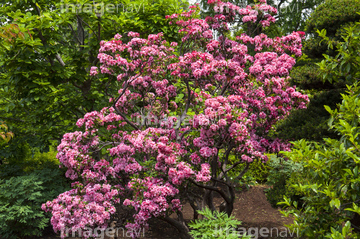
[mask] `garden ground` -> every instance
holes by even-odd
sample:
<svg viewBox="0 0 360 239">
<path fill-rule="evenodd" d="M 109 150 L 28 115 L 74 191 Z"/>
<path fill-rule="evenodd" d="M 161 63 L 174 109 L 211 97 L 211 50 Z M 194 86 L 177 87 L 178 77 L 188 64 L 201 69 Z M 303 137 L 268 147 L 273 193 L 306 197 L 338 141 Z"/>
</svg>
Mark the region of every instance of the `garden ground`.
<svg viewBox="0 0 360 239">
<path fill-rule="evenodd" d="M 252 186 L 248 189 L 244 189 L 243 191 L 237 192 L 236 202 L 234 206 L 234 211 L 232 215 L 243 223 L 239 227 L 246 229 L 253 228 L 259 230 L 262 228 L 267 228 L 273 232 L 273 236 L 264 237 L 258 236 L 257 239 L 266 238 L 283 238 L 281 239 L 294 238 L 288 233 L 279 233 L 284 230 L 285 230 L 284 225 L 292 223 L 292 219 L 284 217 L 279 211 L 278 209 L 271 207 L 270 203 L 267 200 L 264 190 L 267 186 L 256 185 L 258 186 Z M 142 238 L 147 239 L 176 239 L 180 238 L 176 230 L 164 222 L 158 219 L 154 219 L 150 221 L 150 229 L 146 231 Z M 193 211 L 189 204 L 186 204 L 183 209 L 184 218 L 188 221 L 193 218 Z M 54 236 L 49 236 L 42 239 L 54 239 Z M 274 236 L 276 233 L 276 227 L 278 229 L 279 235 L 278 237 Z M 117 239 L 129 238 L 127 237 L 118 237 Z"/>
</svg>

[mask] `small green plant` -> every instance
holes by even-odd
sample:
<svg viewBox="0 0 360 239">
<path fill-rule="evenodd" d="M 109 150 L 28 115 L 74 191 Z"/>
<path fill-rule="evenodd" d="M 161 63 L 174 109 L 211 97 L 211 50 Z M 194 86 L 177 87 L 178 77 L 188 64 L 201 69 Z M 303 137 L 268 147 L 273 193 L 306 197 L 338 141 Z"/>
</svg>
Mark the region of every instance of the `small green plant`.
<svg viewBox="0 0 360 239">
<path fill-rule="evenodd" d="M 216 239 L 220 238 L 227 239 L 236 239 L 240 238 L 249 239 L 252 237 L 251 236 L 243 235 L 240 236 L 236 229 L 237 226 L 241 225 L 241 222 L 237 220 L 232 216 L 229 217 L 226 213 L 222 212 L 214 211 L 213 213 L 210 209 L 206 208 L 197 212 L 205 218 L 192 221 L 189 225 L 191 229 L 190 233 L 194 238 L 211 239 Z"/>
<path fill-rule="evenodd" d="M 331 228 L 331 234 L 327 234 L 326 237 L 326 238 L 337 239 L 354 239 L 359 238 L 357 235 L 352 233 L 351 222 L 349 221 L 348 220 L 345 224 L 345 225 L 340 232 L 333 228 Z"/>
<path fill-rule="evenodd" d="M 42 231 L 47 225 L 48 219 L 42 211 L 38 209 L 41 205 L 42 191 L 44 190 L 43 183 L 36 175 L 32 174 L 33 175 L 14 177 L 5 181 L 1 179 L 0 184 L 0 230 L 2 237 L 10 239 L 28 236 L 40 236 Z"/>
</svg>

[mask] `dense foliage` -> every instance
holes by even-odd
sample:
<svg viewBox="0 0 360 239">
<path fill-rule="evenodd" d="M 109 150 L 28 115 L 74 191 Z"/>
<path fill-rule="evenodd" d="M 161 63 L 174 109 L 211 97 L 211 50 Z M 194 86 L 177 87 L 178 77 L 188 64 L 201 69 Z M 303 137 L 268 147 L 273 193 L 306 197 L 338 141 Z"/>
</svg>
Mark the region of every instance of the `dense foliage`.
<svg viewBox="0 0 360 239">
<path fill-rule="evenodd" d="M 343 28 L 343 32 L 341 35 L 342 41 L 336 43 L 336 55 L 334 56 L 324 55 L 325 59 L 321 61 L 318 65 L 323 73 L 322 76 L 325 80 L 332 82 L 337 82 L 342 81 L 351 84 L 359 81 L 360 73 L 359 71 L 360 67 L 360 55 L 359 57 L 360 49 L 359 43 L 360 31 L 360 22 L 355 22 L 352 26 Z M 319 34 L 328 45 L 331 48 L 333 48 L 334 43 L 331 38 L 329 38 L 326 31 L 322 30 Z"/>
<path fill-rule="evenodd" d="M 103 1 L 99 5 L 90 0 L 78 2 L 74 0 L 62 1 L 28 0 L 30 1 L 5 1 L 0 8 L 0 102 L 0 119 L 4 120 L 17 134 L 18 139 L 46 151 L 53 140 L 60 140 L 63 134 L 74 129 L 74 124 L 78 118 L 91 111 L 100 109 L 106 105 L 105 95 L 111 95 L 119 85 L 111 78 L 88 77 L 91 66 L 99 65 L 97 56 L 101 39 L 110 39 L 116 32 L 123 33 L 131 31 L 138 31 L 144 36 L 152 33 L 163 32 L 166 39 L 177 41 L 175 28 L 164 20 L 165 16 L 175 12 L 179 13 L 188 4 L 175 0 L 163 0 L 154 2 L 149 0 L 131 1 Z"/>
<path fill-rule="evenodd" d="M 76 123 L 80 131 L 65 134 L 58 148 L 58 158 L 62 166 L 67 168 L 66 176 L 73 180 L 73 189 L 44 204 L 43 209 L 53 213 L 51 221 L 55 231 L 60 231 L 66 228 L 75 231 L 86 226 L 106 228 L 117 208 L 132 209 L 134 213 L 125 226 L 135 236 L 136 231 L 146 226 L 150 218 L 157 217 L 169 223 L 178 229 L 183 239 L 190 237 L 181 213 L 182 202 L 189 201 L 195 211 L 208 206 L 212 211 L 216 211 L 213 199 L 215 193 L 219 194 L 223 201 L 221 210 L 231 215 L 235 198 L 234 185 L 229 179 L 229 172 L 238 171 L 235 180 L 240 180 L 253 160 L 267 161 L 265 153 L 288 149 L 288 144 L 268 136 L 269 131 L 277 121 L 288 115 L 292 108 L 304 108 L 309 98 L 288 85 L 288 74 L 296 60 L 288 54 L 300 57 L 302 32 L 294 32 L 289 35 L 272 39 L 263 34 L 254 36 L 244 34 L 233 40 L 227 39 L 228 25 L 240 16 L 245 26 L 260 25 L 267 28 L 275 19 L 276 10 L 263 0 L 258 4 L 241 8 L 232 4 L 219 1 L 208 1 L 219 14 L 205 19 L 197 19 L 199 8 L 193 5 L 188 12 L 168 16 L 169 21 L 179 27 L 182 43 L 164 41 L 163 34 L 150 35 L 145 39 L 138 33 L 131 32 L 125 37 L 119 34 L 109 41 L 102 41 L 98 57 L 102 66 L 90 69 L 91 76 L 115 78 L 122 85 L 117 94 L 110 98 L 112 106 L 88 113 Z M 235 168 L 239 165 L 247 165 L 241 172 Z M 174 212 L 178 215 L 177 219 L 169 217 Z M 230 155 L 235 155 L 235 160 L 230 160 Z M 218 37 L 214 39 L 215 32 Z"/>
<path fill-rule="evenodd" d="M 340 94 L 344 92 L 346 82 L 344 78 L 339 78 L 335 81 L 336 76 L 329 75 L 329 77 L 321 75 L 321 68 L 327 67 L 331 69 L 330 62 L 324 62 L 320 68 L 317 64 L 325 59 L 323 53 L 333 57 L 337 55 L 337 45 L 343 41 L 342 35 L 346 34 L 345 29 L 346 26 L 353 26 L 359 18 L 360 2 L 356 0 L 347 1 L 326 0 L 317 7 L 306 21 L 306 28 L 307 38 L 304 42 L 303 50 L 305 54 L 297 63 L 290 75 L 292 78 L 292 83 L 304 90 L 308 93 L 311 103 L 307 109 L 301 111 L 291 115 L 285 122 L 278 127 L 278 137 L 293 140 L 298 140 L 303 139 L 320 141 L 324 138 L 328 137 L 335 138 L 337 134 L 332 130 L 327 128 L 327 121 L 330 116 L 323 106 L 325 104 L 334 107 L 341 102 L 341 98 Z M 333 48 L 329 48 L 328 40 L 332 44 Z M 326 33 L 327 41 L 322 38 Z M 352 62 L 356 61 L 354 57 Z M 347 64 L 342 67 L 346 67 Z"/>
<path fill-rule="evenodd" d="M 269 173 L 266 184 L 270 186 L 270 188 L 266 189 L 266 193 L 267 199 L 273 207 L 278 207 L 280 202 L 282 202 L 285 196 L 292 200 L 301 200 L 302 195 L 293 190 L 290 186 L 293 183 L 298 182 L 303 180 L 302 174 L 303 166 L 301 163 L 295 162 L 291 160 L 285 160 L 281 157 L 276 157 L 274 154 L 269 161 L 268 166 L 270 168 Z"/>
<path fill-rule="evenodd" d="M 330 124 L 342 136 L 340 140 L 332 139 L 324 139 L 325 143 L 324 145 L 316 143 L 307 142 L 303 140 L 294 143 L 294 149 L 290 152 L 284 152 L 285 156 L 296 162 L 302 163 L 304 167 L 301 175 L 304 180 L 299 182 L 293 183 L 290 186 L 298 192 L 303 195 L 304 208 L 300 210 L 294 209 L 293 214 L 295 217 L 295 226 L 301 229 L 302 236 L 314 238 L 326 238 L 326 233 L 330 233 L 332 228 L 340 232 L 342 231 L 343 223 L 351 219 L 354 215 L 351 211 L 360 212 L 357 208 L 357 204 L 359 201 L 360 178 L 358 165 L 360 161 L 359 154 L 359 121 L 358 119 L 360 106 L 358 98 L 359 90 L 358 86 L 348 88 L 348 93 L 343 95 L 343 101 L 338 110 L 327 109 L 332 116 Z M 297 207 L 297 204 L 287 200 L 285 205 Z M 351 238 L 355 238 L 354 234 Z"/>
<path fill-rule="evenodd" d="M 57 195 L 69 189 L 69 183 L 63 176 L 63 172 L 56 169 L 42 168 L 44 169 L 32 171 L 30 174 L 23 174 L 19 176 L 13 176 L 7 179 L 0 179 L 0 235 L 4 238 L 22 238 L 32 236 L 41 236 L 45 228 L 49 226 L 49 215 L 40 210 L 43 203 L 51 199 Z M 1 170 L 5 170 L 3 166 Z"/>
<path fill-rule="evenodd" d="M 359 22 L 354 27 L 348 28 L 343 36 L 344 42 L 338 43 L 338 54 L 334 57 L 326 55 L 327 67 L 324 60 L 321 64 L 326 79 L 333 80 L 329 75 L 334 76 L 337 81 L 343 79 L 349 82 L 355 82 L 353 86 L 348 86 L 346 94 L 342 94 L 342 102 L 337 109 L 332 110 L 329 106 L 324 106 L 330 114 L 329 126 L 335 130 L 339 135 L 338 139 L 325 138 L 323 144 L 301 140 L 295 143 L 292 152 L 283 152 L 286 156 L 295 162 L 303 163 L 302 181 L 289 184 L 293 189 L 303 196 L 303 209 L 297 208 L 297 203 L 287 199 L 285 205 L 296 207 L 291 213 L 296 217 L 294 226 L 300 228 L 303 236 L 314 238 L 356 238 L 360 236 L 353 231 L 359 228 L 359 217 L 360 211 L 358 206 L 360 185 L 359 166 L 360 160 L 359 141 L 359 120 L 360 110 L 359 95 L 360 91 L 358 77 L 359 66 L 355 59 L 358 59 L 359 32 Z"/>
</svg>

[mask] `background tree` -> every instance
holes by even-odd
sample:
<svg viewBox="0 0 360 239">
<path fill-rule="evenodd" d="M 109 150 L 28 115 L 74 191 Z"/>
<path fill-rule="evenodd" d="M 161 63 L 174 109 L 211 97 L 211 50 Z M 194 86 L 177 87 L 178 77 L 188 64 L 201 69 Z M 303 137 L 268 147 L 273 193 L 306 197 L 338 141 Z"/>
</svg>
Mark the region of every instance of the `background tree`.
<svg viewBox="0 0 360 239">
<path fill-rule="evenodd" d="M 319 64 L 322 77 L 331 83 L 340 81 L 352 84 L 347 86 L 346 93 L 341 94 L 342 103 L 332 110 L 328 105 L 324 107 L 331 116 L 328 121 L 328 126 L 333 129 L 337 135 L 336 139 L 325 138 L 319 143 L 310 142 L 303 140 L 295 142 L 292 152 L 283 152 L 289 161 L 299 163 L 303 166 L 301 173 L 294 175 L 288 185 L 292 190 L 301 195 L 301 207 L 299 201 L 286 199 L 284 204 L 295 209 L 291 212 L 295 217 L 295 222 L 293 226 L 300 229 L 301 236 L 312 238 L 338 238 L 342 239 L 351 238 L 359 238 L 360 215 L 359 204 L 360 177 L 359 170 L 360 156 L 359 145 L 360 141 L 359 134 L 360 129 L 359 118 L 360 113 L 359 94 L 359 69 L 360 21 L 341 29 L 341 41 L 336 42 L 336 56 L 324 55 L 325 59 Z M 324 30 L 319 35 L 324 38 L 324 44 L 330 45 L 335 41 L 326 35 Z"/>
<path fill-rule="evenodd" d="M 291 73 L 292 83 L 304 90 L 311 96 L 310 104 L 306 109 L 295 112 L 277 128 L 277 136 L 294 140 L 306 139 L 320 141 L 325 137 L 337 138 L 337 134 L 332 130 L 328 129 L 327 122 L 330 116 L 322 105 L 327 105 L 332 108 L 335 108 L 337 104 L 341 102 L 341 97 L 340 93 L 344 93 L 346 83 L 345 78 L 339 78 L 336 81 L 332 80 L 332 76 L 324 78 L 317 64 L 324 59 L 323 53 L 334 57 L 338 54 L 336 45 L 343 40 L 341 34 L 345 32 L 345 27 L 352 26 L 360 19 L 360 15 L 356 13 L 360 11 L 360 5 L 359 1 L 353 0 L 343 0 L 339 1 L 331 0 L 327 0 L 316 8 L 307 20 L 305 28 L 307 33 L 307 38 L 304 42 L 304 55 L 297 63 Z M 334 47 L 329 49 L 329 44 L 319 35 L 318 31 L 324 30 L 329 40 Z"/>
<path fill-rule="evenodd" d="M 89 78 L 90 67 L 99 64 L 97 56 L 101 39 L 110 39 L 115 32 L 123 33 L 131 30 L 140 32 L 143 36 L 155 32 L 163 32 L 166 39 L 177 41 L 174 37 L 176 33 L 173 26 L 165 24 L 164 17 L 170 13 L 179 12 L 188 3 L 176 0 L 148 1 L 102 1 L 99 5 L 91 1 L 53 1 L 31 0 L 29 1 L 9 1 L 2 4 L 0 11 L 1 18 L 0 63 L 0 99 L 0 119 L 5 120 L 18 136 L 18 140 L 47 150 L 51 140 L 60 140 L 63 133 L 72 129 L 73 122 L 86 112 L 102 108 L 106 102 L 103 101 L 105 95 L 112 95 L 118 86 L 116 82 L 109 78 L 98 79 L 94 77 Z"/>
</svg>

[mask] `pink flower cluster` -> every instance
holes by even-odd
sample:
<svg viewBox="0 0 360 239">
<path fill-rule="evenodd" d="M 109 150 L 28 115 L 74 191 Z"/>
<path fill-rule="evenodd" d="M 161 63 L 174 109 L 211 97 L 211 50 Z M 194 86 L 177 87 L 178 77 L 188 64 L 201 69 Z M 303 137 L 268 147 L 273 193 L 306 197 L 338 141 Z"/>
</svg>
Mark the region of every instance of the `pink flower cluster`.
<svg viewBox="0 0 360 239">
<path fill-rule="evenodd" d="M 49 211 L 52 213 L 51 223 L 53 226 L 55 232 L 64 231 L 70 229 L 69 233 L 78 232 L 85 227 L 92 228 L 99 227 L 105 229 L 108 225 L 111 214 L 115 214 L 116 210 L 114 204 L 119 203 L 118 190 L 113 188 L 111 185 L 107 184 L 99 185 L 101 184 L 89 184 L 84 187 L 80 183 L 75 184 L 80 187 L 61 194 L 57 198 L 42 205 L 42 210 Z M 87 238 L 87 236 L 84 232 L 84 235 L 78 235 Z M 62 234 L 63 239 L 66 235 Z"/>
<path fill-rule="evenodd" d="M 128 188 L 136 193 L 132 200 L 127 199 L 122 203 L 126 206 L 134 207 L 137 213 L 133 215 L 134 223 L 127 223 L 126 228 L 131 229 L 130 232 L 134 232 L 138 231 L 142 227 L 148 227 L 147 220 L 153 217 L 157 217 L 165 215 L 167 211 L 172 211 L 181 209 L 181 205 L 178 199 L 169 200 L 174 197 L 180 192 L 171 183 L 167 182 L 166 183 L 161 179 L 147 177 L 143 179 L 134 179 L 128 183 Z M 135 237 L 135 234 L 131 235 Z"/>
</svg>

